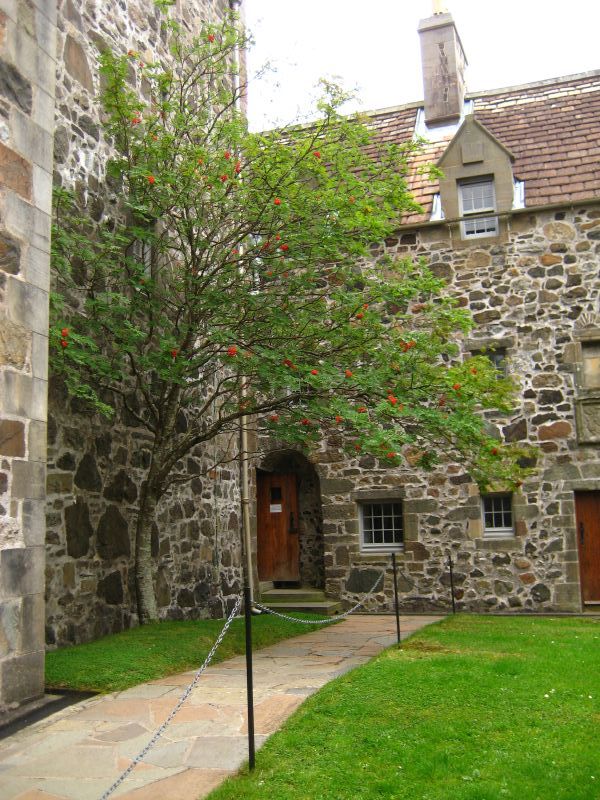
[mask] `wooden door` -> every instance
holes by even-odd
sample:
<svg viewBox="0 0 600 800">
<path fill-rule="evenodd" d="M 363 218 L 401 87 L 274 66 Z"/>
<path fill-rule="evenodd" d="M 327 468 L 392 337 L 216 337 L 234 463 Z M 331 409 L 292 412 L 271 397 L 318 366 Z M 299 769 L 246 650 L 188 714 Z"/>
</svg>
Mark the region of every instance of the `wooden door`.
<svg viewBox="0 0 600 800">
<path fill-rule="evenodd" d="M 266 581 L 296 582 L 300 581 L 299 568 L 299 551 L 297 479 L 295 474 L 267 473 L 257 473 L 257 558 L 259 579 Z"/>
<path fill-rule="evenodd" d="M 600 603 L 600 492 L 582 492 L 575 495 L 577 537 L 579 556 L 582 599 L 584 603 Z"/>
</svg>

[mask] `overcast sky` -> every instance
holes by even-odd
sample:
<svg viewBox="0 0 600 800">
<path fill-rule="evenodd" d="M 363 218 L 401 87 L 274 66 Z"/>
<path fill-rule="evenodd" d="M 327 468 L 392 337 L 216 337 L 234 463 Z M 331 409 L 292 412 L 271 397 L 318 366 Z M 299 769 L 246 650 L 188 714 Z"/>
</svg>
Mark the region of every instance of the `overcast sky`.
<svg viewBox="0 0 600 800">
<path fill-rule="evenodd" d="M 417 28 L 419 19 L 432 15 L 432 0 L 250 0 L 244 0 L 246 22 L 256 41 L 249 55 L 250 75 L 269 60 L 278 71 L 252 84 L 249 91 L 249 114 L 251 127 L 256 130 L 287 123 L 308 112 L 318 78 L 338 76 L 345 87 L 359 90 L 360 103 L 354 105 L 368 111 L 418 100 L 423 98 Z M 600 2 L 596 0 L 495 0 L 445 0 L 445 6 L 453 15 L 469 64 L 466 75 L 468 91 L 497 88 L 600 68 Z"/>
</svg>

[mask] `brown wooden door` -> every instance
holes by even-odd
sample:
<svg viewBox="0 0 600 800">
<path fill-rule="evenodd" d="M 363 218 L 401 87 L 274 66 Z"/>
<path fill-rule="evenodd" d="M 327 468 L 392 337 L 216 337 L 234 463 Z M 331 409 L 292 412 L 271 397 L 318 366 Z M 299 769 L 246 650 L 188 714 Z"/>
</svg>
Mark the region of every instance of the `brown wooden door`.
<svg viewBox="0 0 600 800">
<path fill-rule="evenodd" d="M 600 602 L 600 492 L 583 492 L 575 494 L 577 537 L 579 556 L 582 599 L 584 603 L 588 602 Z"/>
<path fill-rule="evenodd" d="M 257 473 L 257 558 L 259 579 L 268 581 L 299 582 L 299 548 L 297 480 L 295 474 L 268 473 Z"/>
</svg>

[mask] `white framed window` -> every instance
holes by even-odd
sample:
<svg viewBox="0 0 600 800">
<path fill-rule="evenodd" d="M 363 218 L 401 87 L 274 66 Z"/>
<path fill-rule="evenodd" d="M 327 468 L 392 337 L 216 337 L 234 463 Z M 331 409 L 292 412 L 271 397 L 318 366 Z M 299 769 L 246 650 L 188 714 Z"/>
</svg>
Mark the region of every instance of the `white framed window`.
<svg viewBox="0 0 600 800">
<path fill-rule="evenodd" d="M 439 221 L 445 218 L 443 210 L 441 203 L 441 198 L 440 193 L 435 193 L 432 198 L 432 206 L 430 218 L 431 221 Z"/>
<path fill-rule="evenodd" d="M 489 211 L 496 211 L 495 191 L 493 178 L 478 178 L 473 180 L 461 181 L 458 185 L 460 212 L 462 217 L 468 217 L 473 215 L 473 219 L 464 219 L 461 225 L 463 239 L 478 238 L 494 236 L 498 234 L 498 218 L 492 216 L 488 217 L 476 216 Z"/>
<path fill-rule="evenodd" d="M 583 384 L 586 389 L 600 389 L 600 341 L 584 341 L 582 344 L 583 368 Z"/>
<path fill-rule="evenodd" d="M 514 179 L 513 198 L 513 209 L 521 209 L 525 208 L 525 183 L 521 180 L 516 178 Z"/>
<path fill-rule="evenodd" d="M 362 549 L 368 551 L 386 551 L 403 548 L 404 536 L 403 506 L 400 500 L 385 501 L 360 502 L 359 511 Z"/>
<path fill-rule="evenodd" d="M 484 526 L 484 530 L 483 534 L 484 538 L 509 538 L 514 536 L 514 518 L 512 504 L 512 495 L 508 493 L 504 494 L 491 494 L 482 496 L 482 511 Z"/>
</svg>

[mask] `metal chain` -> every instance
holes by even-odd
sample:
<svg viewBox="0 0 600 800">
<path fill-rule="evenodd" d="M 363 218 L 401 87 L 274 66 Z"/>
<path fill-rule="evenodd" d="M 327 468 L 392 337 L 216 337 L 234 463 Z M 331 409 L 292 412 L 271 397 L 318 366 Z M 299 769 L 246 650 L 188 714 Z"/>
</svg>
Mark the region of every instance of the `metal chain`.
<svg viewBox="0 0 600 800">
<path fill-rule="evenodd" d="M 280 612 L 276 612 L 271 608 L 254 601 L 254 606 L 271 615 L 302 624 L 309 625 L 333 623 L 348 616 L 353 613 L 366 602 L 369 597 L 373 594 L 377 586 L 385 577 L 385 573 L 381 573 L 378 577 L 370 591 L 364 597 L 364 598 L 347 611 L 334 616 L 315 620 L 303 620 Z"/>
<path fill-rule="evenodd" d="M 237 600 L 219 635 L 198 671 L 167 718 L 156 731 L 148 743 L 140 753 L 135 757 L 127 768 L 105 793 L 101 796 L 100 800 L 106 800 L 120 785 L 156 743 L 193 690 L 202 674 L 210 663 L 216 651 L 227 632 L 242 603 L 242 595 Z"/>
<path fill-rule="evenodd" d="M 415 580 L 408 576 L 407 576 L 405 572 L 399 568 L 397 568 L 398 573 L 410 584 L 411 588 L 415 588 L 417 584 Z"/>
</svg>

